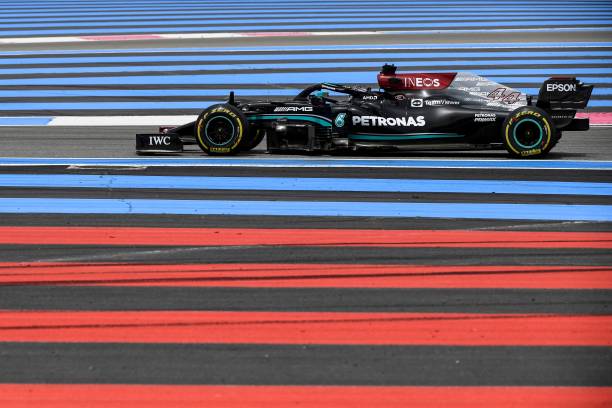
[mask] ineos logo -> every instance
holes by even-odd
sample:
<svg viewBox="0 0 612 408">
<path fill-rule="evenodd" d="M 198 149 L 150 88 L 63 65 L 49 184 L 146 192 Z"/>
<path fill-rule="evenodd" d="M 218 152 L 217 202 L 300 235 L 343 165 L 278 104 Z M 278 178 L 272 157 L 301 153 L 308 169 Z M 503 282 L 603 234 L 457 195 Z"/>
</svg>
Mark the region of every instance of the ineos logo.
<svg viewBox="0 0 612 408">
<path fill-rule="evenodd" d="M 171 140 L 170 136 L 150 136 L 149 139 L 149 144 L 152 145 L 170 145 Z"/>
<path fill-rule="evenodd" d="M 408 77 L 405 81 L 406 85 L 412 88 L 416 87 L 420 88 L 422 87 L 426 87 L 430 88 L 433 87 L 437 88 L 440 87 L 440 81 L 438 78 L 420 77 Z"/>
</svg>

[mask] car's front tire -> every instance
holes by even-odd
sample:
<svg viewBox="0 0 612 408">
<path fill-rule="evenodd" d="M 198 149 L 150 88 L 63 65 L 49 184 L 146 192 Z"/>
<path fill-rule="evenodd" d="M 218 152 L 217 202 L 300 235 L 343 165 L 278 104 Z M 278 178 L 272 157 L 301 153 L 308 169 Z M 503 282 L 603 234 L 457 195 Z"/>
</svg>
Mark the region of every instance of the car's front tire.
<svg viewBox="0 0 612 408">
<path fill-rule="evenodd" d="M 201 149 L 206 153 L 210 155 L 230 155 L 235 154 L 240 150 L 240 146 L 243 139 L 249 135 L 248 122 L 246 117 L 240 110 L 233 106 L 228 104 L 217 104 L 209 107 L 201 113 L 196 122 L 196 140 Z"/>
<path fill-rule="evenodd" d="M 554 124 L 548 113 L 543 110 L 536 107 L 526 106 L 517 109 L 510 114 L 505 120 L 502 126 L 502 140 L 505 148 L 511 156 L 519 158 L 536 158 L 545 156 L 556 143 L 557 133 L 555 129 Z"/>
<path fill-rule="evenodd" d="M 265 130 L 258 128 L 251 127 L 249 133 L 249 137 L 242 142 L 240 148 L 241 151 L 246 152 L 251 150 L 259 145 L 262 141 L 266 134 Z"/>
</svg>

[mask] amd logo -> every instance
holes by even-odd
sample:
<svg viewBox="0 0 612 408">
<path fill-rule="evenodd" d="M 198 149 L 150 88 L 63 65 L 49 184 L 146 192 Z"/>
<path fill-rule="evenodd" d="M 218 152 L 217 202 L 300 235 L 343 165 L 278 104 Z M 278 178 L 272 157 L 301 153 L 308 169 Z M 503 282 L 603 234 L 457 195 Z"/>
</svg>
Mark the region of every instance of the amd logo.
<svg viewBox="0 0 612 408">
<path fill-rule="evenodd" d="M 166 146 L 171 144 L 171 140 L 170 136 L 150 136 L 149 139 L 149 144 L 152 145 L 166 145 Z"/>
<path fill-rule="evenodd" d="M 283 107 L 276 107 L 273 112 L 312 112 L 314 107 L 310 106 L 287 106 Z"/>
<path fill-rule="evenodd" d="M 554 91 L 563 92 L 575 92 L 577 89 L 576 84 L 562 83 L 548 83 L 546 87 L 547 92 L 556 92 Z"/>
</svg>

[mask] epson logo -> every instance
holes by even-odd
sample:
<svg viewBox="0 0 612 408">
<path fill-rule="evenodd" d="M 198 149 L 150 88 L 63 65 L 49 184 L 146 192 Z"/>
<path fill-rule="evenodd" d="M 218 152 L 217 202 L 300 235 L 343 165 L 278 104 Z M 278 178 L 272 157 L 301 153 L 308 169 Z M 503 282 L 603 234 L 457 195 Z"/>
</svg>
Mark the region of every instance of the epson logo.
<svg viewBox="0 0 612 408">
<path fill-rule="evenodd" d="M 415 126 L 420 127 L 425 126 L 426 122 L 423 116 L 411 117 L 386 118 L 375 116 L 353 116 L 352 121 L 353 125 L 370 126 L 405 126 L 403 127 Z"/>
<path fill-rule="evenodd" d="M 435 87 L 440 87 L 440 82 L 438 78 L 420 77 L 406 77 L 405 80 L 405 85 L 412 88 L 417 87 L 421 88 L 424 87 L 430 88 Z"/>
<path fill-rule="evenodd" d="M 170 145 L 170 136 L 150 136 L 149 139 L 149 144 L 152 145 Z"/>
<path fill-rule="evenodd" d="M 576 84 L 562 83 L 548 83 L 546 88 L 547 92 L 575 92 L 577 89 Z"/>
<path fill-rule="evenodd" d="M 288 106 L 284 107 L 276 107 L 273 112 L 311 112 L 313 111 L 313 107 L 309 106 Z"/>
</svg>

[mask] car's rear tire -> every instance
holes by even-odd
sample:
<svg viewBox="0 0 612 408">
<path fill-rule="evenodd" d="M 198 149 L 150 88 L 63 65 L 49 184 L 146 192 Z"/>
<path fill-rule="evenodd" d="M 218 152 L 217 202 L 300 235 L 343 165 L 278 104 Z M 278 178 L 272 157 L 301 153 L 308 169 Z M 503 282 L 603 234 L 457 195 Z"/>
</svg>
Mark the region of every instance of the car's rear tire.
<svg viewBox="0 0 612 408">
<path fill-rule="evenodd" d="M 504 146 L 510 155 L 517 158 L 536 158 L 545 156 L 556 143 L 557 139 L 557 133 L 555 129 L 554 124 L 549 115 L 543 110 L 536 107 L 526 106 L 517 109 L 510 114 L 505 120 L 502 126 L 502 138 Z"/>
<path fill-rule="evenodd" d="M 196 140 L 201 149 L 206 153 L 210 155 L 232 155 L 237 153 L 240 149 L 241 143 L 249 136 L 248 122 L 246 117 L 240 110 L 233 106 L 228 104 L 217 104 L 209 107 L 201 113 L 196 122 L 195 129 Z"/>
</svg>

